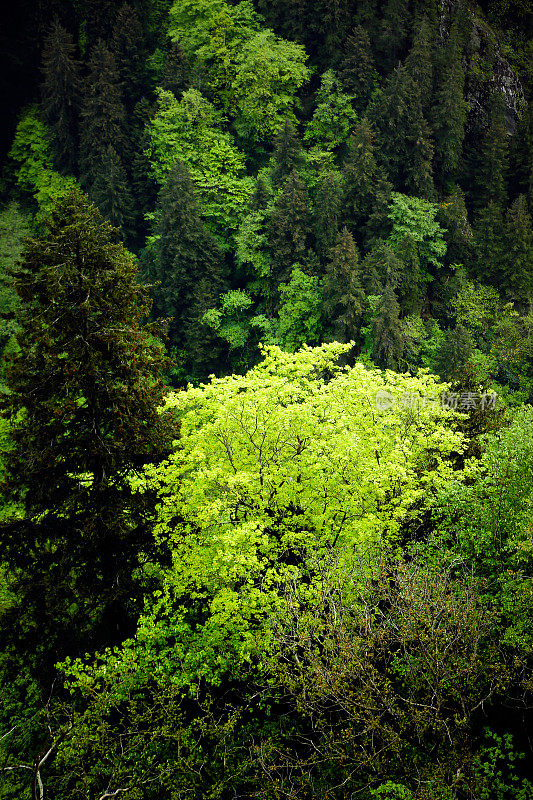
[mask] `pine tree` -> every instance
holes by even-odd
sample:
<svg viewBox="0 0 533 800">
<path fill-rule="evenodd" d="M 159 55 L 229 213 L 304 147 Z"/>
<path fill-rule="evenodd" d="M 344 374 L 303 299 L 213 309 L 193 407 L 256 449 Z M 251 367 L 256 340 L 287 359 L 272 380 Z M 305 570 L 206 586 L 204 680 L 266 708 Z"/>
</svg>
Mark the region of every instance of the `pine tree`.
<svg viewBox="0 0 533 800">
<path fill-rule="evenodd" d="M 273 157 L 273 169 L 272 178 L 273 182 L 276 186 L 280 186 L 293 170 L 297 170 L 302 164 L 303 158 L 302 146 L 294 124 L 287 118 L 275 138 L 274 144 L 275 146 Z"/>
<path fill-rule="evenodd" d="M 80 68 L 75 56 L 75 47 L 72 37 L 59 23 L 56 18 L 44 42 L 43 57 L 43 82 L 41 87 L 43 116 L 53 135 L 56 165 L 59 170 L 72 174 L 76 174 L 78 151 L 78 119 L 80 95 Z"/>
<path fill-rule="evenodd" d="M 400 371 L 405 349 L 405 340 L 401 329 L 399 317 L 399 305 L 392 285 L 390 283 L 385 286 L 375 319 L 372 326 L 372 359 L 380 368 Z"/>
<path fill-rule="evenodd" d="M 273 268 L 271 279 L 273 294 L 277 292 L 280 283 L 289 283 L 292 267 L 297 263 L 304 265 L 308 257 L 312 239 L 312 223 L 311 202 L 306 188 L 294 170 L 287 179 L 282 190 L 276 199 L 269 223 L 269 244 Z"/>
<path fill-rule="evenodd" d="M 358 334 L 364 308 L 365 295 L 361 283 L 361 269 L 358 252 L 354 240 L 346 226 L 337 236 L 335 246 L 331 249 L 330 260 L 327 266 L 322 292 L 323 298 L 323 307 L 326 317 L 329 321 L 333 340 L 344 342 L 355 340 Z"/>
<path fill-rule="evenodd" d="M 493 93 L 489 108 L 489 123 L 482 141 L 480 162 L 476 177 L 477 190 L 475 196 L 475 203 L 477 208 L 483 208 L 491 202 L 494 202 L 505 208 L 507 198 L 506 179 L 508 164 L 508 137 L 506 125 L 504 104 L 501 95 Z"/>
<path fill-rule="evenodd" d="M 122 159 L 125 154 L 125 124 L 126 114 L 122 96 L 122 90 L 119 73 L 113 56 L 101 40 L 93 48 L 89 64 L 89 72 L 86 91 L 83 98 L 81 113 L 80 159 L 80 178 L 83 186 L 90 188 L 98 176 L 101 169 L 102 155 L 111 145 Z"/>
<path fill-rule="evenodd" d="M 429 199 L 433 196 L 432 164 L 433 150 L 429 127 L 423 114 L 419 87 L 407 71 L 406 66 L 400 66 L 391 74 L 382 94 L 369 110 L 369 117 L 378 132 L 379 150 L 383 164 L 395 188 L 400 191 Z"/>
<path fill-rule="evenodd" d="M 135 9 L 126 3 L 119 10 L 113 30 L 110 48 L 116 63 L 123 89 L 123 98 L 127 110 L 131 112 L 147 90 L 147 76 L 144 72 L 147 55 L 145 45 L 145 39 L 141 23 Z"/>
<path fill-rule="evenodd" d="M 315 237 L 317 254 L 325 261 L 337 238 L 342 204 L 342 186 L 340 176 L 338 172 L 328 170 L 323 172 L 317 187 L 314 210 Z"/>
<path fill-rule="evenodd" d="M 156 240 L 152 273 L 148 276 L 159 283 L 155 291 L 155 307 L 158 314 L 171 319 L 169 334 L 171 344 L 181 350 L 187 349 L 187 340 L 195 334 L 201 318 L 199 300 L 200 286 L 209 287 L 209 296 L 217 298 L 224 289 L 222 256 L 214 239 L 205 228 L 200 218 L 194 186 L 185 165 L 179 159 L 173 166 L 165 183 L 159 192 L 155 228 Z"/>
<path fill-rule="evenodd" d="M 149 497 L 132 492 L 131 480 L 143 464 L 160 456 L 170 444 L 159 409 L 163 399 L 163 348 L 157 338 L 164 330 L 158 323 L 142 323 L 150 307 L 145 290 L 136 283 L 136 260 L 116 241 L 116 233 L 82 194 L 76 190 L 64 198 L 51 214 L 45 235 L 28 242 L 16 287 L 22 301 L 17 316 L 19 353 L 9 377 L 10 393 L 3 399 L 13 421 L 12 437 L 14 446 L 7 460 L 7 479 L 3 488 L 22 508 L 0 526 L 1 559 L 16 573 L 17 593 L 21 602 L 13 608 L 12 630 L 32 666 L 37 665 L 39 680 L 47 680 L 54 664 L 66 655 L 80 655 L 88 649 L 113 644 L 127 633 L 134 594 L 132 577 L 141 549 L 151 547 Z"/>
<path fill-rule="evenodd" d="M 530 311 L 533 311 L 533 237 L 532 220 L 528 211 L 527 202 L 525 195 L 520 195 L 511 206 L 507 214 L 505 224 L 506 257 L 507 267 L 504 285 L 512 299 L 516 300 Z"/>
<path fill-rule="evenodd" d="M 358 113 L 363 113 L 377 84 L 377 77 L 371 47 L 369 33 L 361 26 L 356 26 L 344 45 L 344 56 L 341 63 L 340 76 L 347 93 L 355 97 L 354 106 Z"/>
</svg>

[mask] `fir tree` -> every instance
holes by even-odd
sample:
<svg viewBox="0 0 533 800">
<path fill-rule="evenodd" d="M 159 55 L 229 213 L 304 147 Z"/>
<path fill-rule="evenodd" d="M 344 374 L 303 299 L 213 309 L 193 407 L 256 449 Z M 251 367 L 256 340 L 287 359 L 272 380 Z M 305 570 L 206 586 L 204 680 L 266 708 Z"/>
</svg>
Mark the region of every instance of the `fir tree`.
<svg viewBox="0 0 533 800">
<path fill-rule="evenodd" d="M 504 283 L 506 252 L 503 212 L 500 206 L 494 202 L 490 202 L 487 207 L 480 212 L 476 220 L 474 231 L 474 239 L 476 258 L 476 271 L 481 280 L 496 285 L 500 285 Z"/>
<path fill-rule="evenodd" d="M 494 202 L 505 208 L 507 198 L 506 179 L 508 164 L 508 140 L 503 99 L 500 94 L 492 93 L 489 109 L 489 123 L 482 142 L 480 162 L 476 177 L 477 191 L 475 197 L 476 207 L 481 208 L 492 202 Z"/>
<path fill-rule="evenodd" d="M 144 73 L 144 68 L 146 61 L 145 39 L 141 23 L 135 9 L 125 3 L 119 10 L 113 30 L 110 48 L 116 63 L 123 90 L 123 97 L 126 108 L 131 112 L 136 104 L 141 98 L 147 87 L 147 77 Z"/>
<path fill-rule="evenodd" d="M 189 81 L 189 67 L 186 57 L 180 44 L 169 38 L 166 42 L 164 64 L 161 79 L 161 84 L 162 88 L 173 93 L 175 97 L 180 98 L 183 91 L 187 88 Z"/>
<path fill-rule="evenodd" d="M 342 170 L 345 191 L 343 206 L 343 215 L 345 222 L 360 242 L 362 238 L 362 226 L 369 218 L 375 198 L 377 185 L 384 175 L 376 163 L 375 152 L 375 136 L 373 128 L 367 119 L 363 118 L 355 127 L 353 133 L 348 142 L 347 151 Z"/>
<path fill-rule="evenodd" d="M 95 172 L 95 177 L 89 189 L 89 197 L 113 226 L 119 229 L 125 239 L 130 239 L 132 232 L 134 211 L 132 198 L 129 188 L 126 174 L 120 158 L 112 145 L 108 145 L 106 149 L 100 151 L 101 162 Z"/>
<path fill-rule="evenodd" d="M 216 298 L 223 290 L 223 266 L 221 253 L 214 239 L 205 228 L 200 218 L 194 186 L 186 167 L 181 161 L 176 161 L 159 193 L 155 228 L 156 240 L 153 265 L 150 279 L 158 282 L 155 292 L 156 313 L 171 319 L 169 333 L 170 343 L 179 349 L 185 349 L 188 339 L 194 334 L 204 312 L 200 311 L 199 294 L 208 287 L 210 298 Z"/>
<path fill-rule="evenodd" d="M 372 330 L 372 359 L 380 368 L 401 371 L 401 367 L 405 348 L 405 340 L 401 328 L 399 317 L 399 305 L 392 285 L 388 282 L 383 292 L 376 317 L 373 321 Z"/>
<path fill-rule="evenodd" d="M 280 283 L 289 283 L 292 268 L 296 263 L 305 264 L 308 257 L 311 243 L 312 225 L 311 202 L 306 188 L 294 170 L 286 180 L 282 190 L 275 201 L 270 220 L 269 229 L 269 243 L 273 269 L 271 278 L 272 282 L 272 292 L 276 293 Z"/>
<path fill-rule="evenodd" d="M 531 216 L 528 211 L 527 202 L 525 195 L 520 195 L 511 206 L 507 214 L 505 224 L 506 258 L 507 266 L 504 284 L 511 298 L 533 311 L 533 233 Z"/>
<path fill-rule="evenodd" d="M 346 226 L 337 236 L 335 246 L 331 249 L 330 260 L 327 266 L 322 292 L 323 298 L 323 307 L 326 317 L 330 322 L 332 336 L 336 341 L 347 342 L 357 338 L 363 312 L 365 296 L 361 283 L 361 269 L 358 252 L 354 240 Z"/>
<path fill-rule="evenodd" d="M 76 173 L 78 150 L 77 136 L 78 132 L 78 119 L 80 95 L 80 74 L 79 65 L 75 57 L 75 47 L 72 37 L 59 23 L 56 19 L 45 39 L 43 53 L 42 109 L 44 118 L 53 134 L 56 165 L 59 170 L 72 174 Z"/>
<path fill-rule="evenodd" d="M 405 67 L 408 73 L 417 84 L 419 88 L 422 107 L 424 114 L 427 110 L 432 96 L 433 88 L 433 32 L 427 18 L 423 18 L 420 22 L 415 31 L 413 43 L 412 47 L 405 61 Z"/>
<path fill-rule="evenodd" d="M 287 118 L 275 138 L 274 144 L 275 146 L 273 157 L 273 167 L 272 180 L 276 186 L 280 186 L 293 170 L 297 170 L 303 164 L 303 157 L 302 146 L 295 127 L 293 123 Z"/>
<path fill-rule="evenodd" d="M 389 78 L 382 94 L 369 110 L 369 116 L 379 134 L 379 151 L 385 168 L 396 189 L 407 194 L 412 194 L 430 199 L 433 195 L 432 165 L 433 151 L 429 127 L 423 115 L 419 86 L 403 66 L 399 66 Z"/>
<path fill-rule="evenodd" d="M 510 144 L 510 168 L 509 172 L 510 182 L 510 191 L 512 195 L 525 194 L 528 200 L 530 208 L 533 208 L 533 160 L 531 156 L 533 149 L 533 103 L 530 101 L 519 120 Z"/>
<path fill-rule="evenodd" d="M 113 56 L 101 40 L 93 48 L 89 64 L 89 74 L 81 111 L 80 159 L 80 176 L 83 187 L 90 188 L 99 175 L 102 163 L 102 155 L 111 145 L 122 159 L 125 154 L 125 121 L 126 115 L 122 95 L 122 90 L 119 73 Z"/>
<path fill-rule="evenodd" d="M 378 45 L 380 57 L 380 65 L 385 73 L 390 72 L 404 56 L 409 32 L 408 25 L 409 17 L 408 0 L 386 0 L 380 25 L 378 37 Z"/>
<path fill-rule="evenodd" d="M 385 241 L 381 240 L 376 242 L 364 260 L 362 272 L 365 291 L 369 295 L 381 294 L 383 287 L 389 285 L 394 288 L 400 284 L 404 271 L 404 265 L 397 255 Z"/>
<path fill-rule="evenodd" d="M 347 93 L 354 96 L 354 107 L 359 113 L 363 113 L 377 84 L 377 77 L 371 47 L 369 33 L 361 26 L 356 26 L 344 45 L 344 56 L 341 63 L 340 76 Z"/>
<path fill-rule="evenodd" d="M 331 248 L 335 243 L 338 233 L 342 202 L 342 187 L 339 173 L 327 170 L 323 173 L 318 184 L 314 208 L 315 236 L 317 253 L 323 260 L 327 257 Z"/>
<path fill-rule="evenodd" d="M 464 98 L 465 73 L 463 66 L 463 41 L 464 33 L 460 27 L 465 21 L 461 14 L 453 23 L 440 66 L 436 91 L 431 112 L 431 117 L 434 135 L 436 171 L 440 187 L 446 191 L 450 191 L 457 172 L 462 152 L 468 106 Z"/>
<path fill-rule="evenodd" d="M 13 420 L 13 448 L 7 460 L 6 490 L 22 509 L 0 527 L 1 559 L 15 571 L 20 604 L 12 608 L 12 635 L 37 669 L 40 682 L 48 680 L 53 664 L 66 655 L 79 655 L 90 647 L 112 645 L 127 631 L 134 594 L 132 577 L 141 550 L 151 545 L 149 498 L 132 492 L 130 481 L 143 464 L 158 457 L 169 445 L 159 407 L 164 397 L 162 346 L 156 337 L 164 331 L 157 323 L 142 324 L 150 306 L 144 289 L 136 283 L 136 261 L 116 240 L 116 233 L 80 192 L 72 192 L 54 209 L 43 236 L 28 242 L 16 287 L 22 301 L 17 315 L 19 352 L 9 377 L 10 394 L 4 399 Z"/>
</svg>

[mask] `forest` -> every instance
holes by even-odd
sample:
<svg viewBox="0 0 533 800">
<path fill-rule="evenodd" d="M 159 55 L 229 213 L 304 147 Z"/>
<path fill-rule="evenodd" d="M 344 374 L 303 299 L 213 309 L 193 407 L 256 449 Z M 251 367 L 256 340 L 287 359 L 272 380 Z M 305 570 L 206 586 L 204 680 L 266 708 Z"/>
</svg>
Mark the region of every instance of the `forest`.
<svg viewBox="0 0 533 800">
<path fill-rule="evenodd" d="M 532 10 L 529 0 L 23 0 L 4 10 L 0 31 L 0 87 L 4 110 L 0 136 L 0 800 L 533 800 L 533 81 Z"/>
</svg>

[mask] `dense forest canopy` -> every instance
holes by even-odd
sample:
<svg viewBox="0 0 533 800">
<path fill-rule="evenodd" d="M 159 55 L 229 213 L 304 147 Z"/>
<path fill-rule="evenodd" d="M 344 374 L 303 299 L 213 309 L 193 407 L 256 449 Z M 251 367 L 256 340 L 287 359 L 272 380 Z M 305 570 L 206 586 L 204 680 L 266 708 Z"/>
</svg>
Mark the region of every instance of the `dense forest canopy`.
<svg viewBox="0 0 533 800">
<path fill-rule="evenodd" d="M 6 11 L 0 34 L 0 83 L 4 104 L 0 160 L 0 800 L 356 800 L 533 800 L 533 204 L 531 6 L 524 0 L 57 0 L 23 0 Z"/>
</svg>

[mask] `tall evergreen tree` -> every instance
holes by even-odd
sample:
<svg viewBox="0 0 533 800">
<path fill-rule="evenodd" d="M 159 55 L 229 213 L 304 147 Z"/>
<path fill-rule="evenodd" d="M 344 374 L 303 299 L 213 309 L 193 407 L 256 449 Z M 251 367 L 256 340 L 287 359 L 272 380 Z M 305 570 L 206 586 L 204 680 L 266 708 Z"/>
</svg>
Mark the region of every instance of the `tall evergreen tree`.
<svg viewBox="0 0 533 800">
<path fill-rule="evenodd" d="M 363 113 L 377 84 L 377 78 L 368 30 L 359 25 L 354 28 L 351 35 L 347 37 L 344 47 L 344 53 L 339 74 L 346 91 L 350 95 L 354 96 L 354 106 L 358 113 Z"/>
<path fill-rule="evenodd" d="M 399 305 L 392 285 L 388 283 L 384 289 L 375 319 L 372 326 L 372 359 L 380 368 L 401 371 L 403 357 L 405 349 L 405 340 L 401 329 L 399 317 Z"/>
<path fill-rule="evenodd" d="M 317 187 L 314 209 L 315 235 L 317 254 L 325 261 L 337 238 L 341 213 L 343 189 L 340 176 L 338 172 L 327 170 L 322 174 Z"/>
<path fill-rule="evenodd" d="M 179 43 L 167 38 L 165 49 L 164 64 L 161 79 L 161 85 L 163 89 L 170 91 L 179 99 L 182 93 L 188 87 L 190 69 L 185 55 Z"/>
<path fill-rule="evenodd" d="M 75 47 L 72 37 L 59 23 L 56 18 L 44 42 L 43 57 L 43 81 L 41 89 L 43 115 L 53 135 L 56 165 L 59 170 L 72 174 L 76 174 L 78 153 L 78 118 L 81 86 L 79 64 L 75 57 Z"/>
<path fill-rule="evenodd" d="M 89 197 L 95 204 L 108 221 L 115 227 L 119 229 L 126 240 L 130 240 L 132 233 L 134 211 L 133 202 L 128 183 L 127 177 L 120 158 L 111 144 L 104 150 L 100 150 L 101 161 L 98 169 L 95 170 L 95 177 L 89 189 Z"/>
<path fill-rule="evenodd" d="M 303 159 L 302 145 L 294 125 L 289 119 L 286 119 L 275 138 L 274 144 L 275 146 L 273 157 L 273 169 L 272 178 L 275 185 L 280 186 L 293 170 L 297 170 L 302 165 Z"/>
<path fill-rule="evenodd" d="M 100 38 L 107 42 L 110 39 L 117 14 L 117 0 L 81 0 L 80 7 L 81 17 L 84 22 L 85 34 L 88 48 L 91 49 Z"/>
<path fill-rule="evenodd" d="M 157 313 L 171 319 L 169 333 L 170 343 L 180 350 L 187 351 L 187 340 L 195 335 L 203 313 L 200 295 L 209 293 L 208 301 L 218 297 L 224 288 L 222 256 L 215 240 L 205 228 L 200 218 L 194 186 L 185 165 L 179 159 L 173 166 L 165 183 L 159 193 L 155 229 L 156 239 L 153 265 L 149 278 L 158 282 L 155 292 L 155 305 Z M 209 351 L 210 343 L 205 341 L 205 349 Z"/>
<path fill-rule="evenodd" d="M 377 40 L 379 52 L 381 69 L 386 73 L 394 69 L 405 54 L 409 31 L 409 5 L 408 0 L 386 0 L 384 7 Z"/>
<path fill-rule="evenodd" d="M 503 212 L 500 205 L 492 201 L 479 214 L 475 222 L 474 231 L 474 239 L 476 258 L 476 271 L 481 280 L 496 285 L 504 284 L 506 253 L 505 234 Z"/>
<path fill-rule="evenodd" d="M 391 75 L 381 95 L 369 110 L 370 121 L 374 124 L 379 136 L 379 149 L 383 164 L 395 188 L 407 194 L 412 194 L 430 199 L 433 195 L 432 165 L 433 151 L 429 127 L 423 113 L 419 87 L 404 66 L 400 66 Z"/>
<path fill-rule="evenodd" d="M 7 623 L 31 666 L 38 668 L 39 681 L 47 682 L 58 659 L 82 654 L 87 648 L 111 645 L 127 634 L 133 600 L 133 574 L 141 550 L 151 546 L 151 515 L 148 498 L 132 491 L 131 480 L 143 464 L 158 457 L 169 446 L 159 408 L 165 395 L 161 375 L 164 364 L 162 344 L 155 338 L 164 331 L 157 323 L 142 323 L 151 306 L 143 288 L 136 283 L 136 260 L 116 241 L 116 233 L 83 195 L 78 190 L 66 196 L 50 215 L 45 235 L 28 242 L 16 287 L 21 299 L 18 316 L 20 350 L 9 377 L 10 393 L 3 399 L 13 422 L 12 435 L 14 446 L 7 460 L 7 479 L 4 488 L 20 505 L 0 529 L 0 554 L 16 576 L 18 603 L 14 605 Z"/>
<path fill-rule="evenodd" d="M 113 30 L 110 47 L 116 63 L 123 89 L 123 98 L 127 110 L 131 112 L 147 90 L 147 77 L 145 73 L 146 55 L 145 38 L 141 23 L 136 11 L 132 6 L 126 3 L 119 9 Z"/>
<path fill-rule="evenodd" d="M 125 124 L 126 116 L 119 73 L 113 56 L 101 39 L 93 49 L 89 63 L 89 73 L 86 90 L 83 99 L 81 113 L 80 157 L 80 178 L 83 186 L 90 188 L 100 173 L 102 162 L 102 155 L 111 145 L 121 159 L 125 154 Z"/>
<path fill-rule="evenodd" d="M 304 265 L 309 255 L 312 242 L 312 223 L 311 202 L 306 188 L 294 170 L 287 179 L 282 190 L 276 199 L 269 223 L 269 244 L 272 262 L 272 290 L 275 295 L 281 283 L 287 283 L 290 279 L 292 268 L 297 263 Z"/>
<path fill-rule="evenodd" d="M 475 198 L 476 208 L 483 208 L 492 201 L 505 208 L 507 197 L 506 179 L 508 167 L 508 140 L 503 99 L 500 94 L 494 92 L 491 97 L 489 109 L 489 122 L 481 146 L 480 161 L 476 177 L 477 188 Z"/>
<path fill-rule="evenodd" d="M 434 32 L 427 18 L 425 16 L 420 22 L 415 31 L 413 40 L 413 44 L 405 61 L 405 66 L 408 73 L 415 81 L 419 88 L 423 112 L 426 113 L 432 96 L 433 88 L 433 36 Z"/>
<path fill-rule="evenodd" d="M 343 215 L 345 222 L 360 243 L 362 240 L 362 226 L 369 218 L 375 198 L 377 186 L 383 177 L 383 172 L 378 166 L 375 155 L 375 136 L 373 128 L 367 119 L 363 118 L 355 127 L 353 133 L 348 142 L 347 151 L 342 170 L 345 191 L 343 207 Z"/>
<path fill-rule="evenodd" d="M 505 224 L 506 256 L 507 266 L 504 284 L 510 296 L 531 312 L 533 308 L 533 237 L 532 220 L 527 207 L 527 201 L 525 195 L 520 195 L 511 206 L 507 214 Z"/>
<path fill-rule="evenodd" d="M 533 102 L 530 101 L 519 120 L 510 144 L 510 168 L 509 172 L 510 182 L 510 190 L 513 196 L 520 194 L 525 194 L 528 200 L 530 209 L 533 209 L 533 159 L 531 155 L 533 151 Z"/>
<path fill-rule="evenodd" d="M 346 227 L 337 236 L 335 246 L 331 249 L 330 260 L 327 266 L 322 290 L 323 300 L 323 308 L 330 327 L 332 338 L 337 341 L 346 342 L 356 339 L 358 334 L 364 307 L 365 297 L 361 282 L 361 269 L 358 251 L 353 238 Z"/>
<path fill-rule="evenodd" d="M 459 15 L 453 23 L 440 65 L 437 87 L 431 111 L 431 120 L 434 132 L 436 173 L 440 187 L 445 191 L 450 191 L 456 176 L 462 152 L 468 106 L 464 98 L 465 73 L 463 65 L 463 49 L 464 31 L 460 29 L 464 22 L 464 15 Z"/>
</svg>

